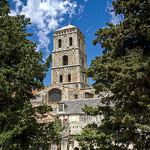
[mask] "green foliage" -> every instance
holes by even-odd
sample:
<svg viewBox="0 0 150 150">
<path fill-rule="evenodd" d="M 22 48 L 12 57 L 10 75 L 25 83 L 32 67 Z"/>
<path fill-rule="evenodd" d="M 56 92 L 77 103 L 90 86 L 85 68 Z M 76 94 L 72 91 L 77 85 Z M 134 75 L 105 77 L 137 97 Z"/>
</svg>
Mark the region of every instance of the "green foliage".
<svg viewBox="0 0 150 150">
<path fill-rule="evenodd" d="M 99 37 L 92 41 L 94 45 L 98 43 L 102 44 L 103 51 L 103 55 L 95 58 L 96 59 L 92 61 L 91 66 L 86 72 L 87 75 L 92 78 L 95 82 L 93 85 L 97 92 L 102 91 L 111 91 L 113 95 L 102 100 L 106 107 L 99 107 L 95 109 L 87 106 L 83 109 L 87 113 L 93 115 L 99 114 L 99 115 L 103 114 L 104 116 L 101 126 L 97 126 L 94 130 L 96 134 L 90 137 L 90 141 L 94 141 L 91 145 L 96 145 L 95 149 L 113 149 L 126 150 L 132 142 L 134 149 L 142 150 L 146 150 L 150 149 L 150 80 L 150 10 L 150 2 L 147 0 L 117 0 L 113 1 L 113 5 L 114 9 L 111 11 L 115 11 L 116 15 L 121 13 L 124 17 L 124 20 L 119 23 L 120 24 L 115 25 L 107 23 L 108 27 L 101 28 L 94 34 Z M 92 131 L 93 125 L 85 127 L 81 134 L 77 136 L 77 139 L 83 147 L 90 142 L 86 139 L 88 132 Z M 110 106 L 113 102 L 114 106 Z M 98 136 L 99 136 L 99 140 L 96 140 Z M 103 135 L 102 137 L 99 135 Z"/>
<path fill-rule="evenodd" d="M 33 35 L 26 32 L 26 26 L 30 23 L 30 19 L 25 19 L 24 15 L 13 16 L 9 16 L 9 4 L 6 0 L 1 0 L 0 3 L 0 149 L 5 150 L 15 150 L 22 149 L 26 150 L 33 149 L 41 149 L 46 150 L 51 142 L 55 142 L 58 143 L 61 139 L 59 132 L 60 128 L 60 124 L 56 122 L 53 122 L 49 124 L 39 124 L 35 118 L 37 113 L 43 114 L 52 109 L 45 105 L 39 107 L 33 108 L 29 100 L 35 98 L 32 92 L 35 89 L 41 90 L 40 89 L 44 88 L 43 83 L 43 79 L 46 75 L 45 71 L 47 71 L 49 67 L 51 59 L 51 54 L 46 63 L 43 62 L 42 57 L 42 53 L 36 52 L 36 44 L 33 42 L 27 39 L 27 37 Z"/>
</svg>

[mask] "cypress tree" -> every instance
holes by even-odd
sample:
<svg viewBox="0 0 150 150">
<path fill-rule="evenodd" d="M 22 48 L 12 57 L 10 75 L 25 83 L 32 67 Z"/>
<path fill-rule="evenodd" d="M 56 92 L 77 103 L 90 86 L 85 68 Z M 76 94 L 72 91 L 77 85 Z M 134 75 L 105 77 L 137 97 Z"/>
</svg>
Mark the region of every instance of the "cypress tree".
<svg viewBox="0 0 150 150">
<path fill-rule="evenodd" d="M 31 149 L 35 150 L 36 149 L 48 149 L 50 143 L 54 142 L 58 143 L 60 141 L 61 137 L 58 131 L 59 124 L 55 122 L 52 122 L 48 124 L 38 123 L 36 119 L 36 114 L 39 113 L 43 114 L 52 109 L 45 105 L 36 108 L 32 107 L 30 100 L 35 98 L 31 91 L 36 89 L 39 90 L 44 88 L 43 83 L 43 79 L 46 75 L 45 71 L 47 71 L 50 65 L 51 55 L 50 55 L 45 64 L 42 59 L 43 54 L 36 51 L 36 43 L 30 41 L 27 37 L 33 35 L 26 32 L 26 26 L 30 24 L 30 19 L 25 19 L 25 16 L 21 15 L 15 16 L 9 16 L 10 9 L 9 2 L 5 0 L 1 0 L 0 3 L 0 150 L 16 150 L 20 149 L 27 150 Z"/>
<path fill-rule="evenodd" d="M 93 41 L 93 45 L 100 43 L 103 49 L 103 56 L 98 56 L 93 60 L 89 69 L 85 73 L 95 81 L 93 85 L 97 92 L 102 91 L 111 91 L 113 95 L 102 99 L 102 103 L 103 103 L 107 106 L 105 107 L 92 108 L 87 106 L 83 109 L 87 114 L 94 115 L 104 115 L 104 119 L 102 120 L 102 124 L 99 126 L 95 124 L 87 125 L 83 130 L 81 134 L 76 137 L 80 144 L 84 148 L 96 149 L 107 150 L 105 149 L 113 150 L 115 149 L 124 150 L 128 149 L 131 144 L 134 149 L 141 150 L 146 150 L 150 149 L 150 10 L 150 0 L 117 0 L 113 2 L 113 10 L 116 15 L 123 15 L 124 19 L 119 24 L 115 25 L 111 23 L 106 23 L 109 27 L 101 28 L 94 34 L 98 37 Z M 92 136 L 88 136 L 89 133 Z"/>
</svg>

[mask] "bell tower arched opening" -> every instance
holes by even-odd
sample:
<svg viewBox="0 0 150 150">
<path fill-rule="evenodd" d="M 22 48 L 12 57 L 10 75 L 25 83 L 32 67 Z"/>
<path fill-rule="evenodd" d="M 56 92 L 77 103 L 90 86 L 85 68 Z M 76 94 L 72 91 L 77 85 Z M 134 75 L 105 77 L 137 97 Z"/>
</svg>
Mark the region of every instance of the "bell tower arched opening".
<svg viewBox="0 0 150 150">
<path fill-rule="evenodd" d="M 68 78 L 68 82 L 71 82 L 71 75 L 69 73 Z"/>
<path fill-rule="evenodd" d="M 72 46 L 73 45 L 73 41 L 71 36 L 69 39 L 69 45 Z"/>
<path fill-rule="evenodd" d="M 66 56 L 63 56 L 63 66 L 68 65 L 68 56 L 64 55 Z"/>
<path fill-rule="evenodd" d="M 60 38 L 58 41 L 58 47 L 61 48 L 62 43 Z"/>
<path fill-rule="evenodd" d="M 63 77 L 64 76 L 60 75 L 60 83 L 63 83 Z"/>
</svg>

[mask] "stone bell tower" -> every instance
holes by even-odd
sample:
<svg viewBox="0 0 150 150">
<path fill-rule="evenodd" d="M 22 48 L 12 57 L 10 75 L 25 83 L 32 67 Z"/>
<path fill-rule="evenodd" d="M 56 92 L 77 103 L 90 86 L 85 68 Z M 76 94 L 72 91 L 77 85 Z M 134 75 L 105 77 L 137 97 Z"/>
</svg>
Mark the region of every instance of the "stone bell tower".
<svg viewBox="0 0 150 150">
<path fill-rule="evenodd" d="M 58 84 L 58 83 L 66 86 L 78 89 L 84 88 L 89 86 L 89 82 L 88 77 L 84 74 L 81 72 L 86 69 L 87 69 L 87 56 L 85 50 L 85 38 L 83 34 L 77 27 L 70 25 L 70 22 L 69 25 L 66 26 L 55 31 L 54 30 L 53 43 L 52 60 L 51 79 L 51 84 Z"/>
</svg>

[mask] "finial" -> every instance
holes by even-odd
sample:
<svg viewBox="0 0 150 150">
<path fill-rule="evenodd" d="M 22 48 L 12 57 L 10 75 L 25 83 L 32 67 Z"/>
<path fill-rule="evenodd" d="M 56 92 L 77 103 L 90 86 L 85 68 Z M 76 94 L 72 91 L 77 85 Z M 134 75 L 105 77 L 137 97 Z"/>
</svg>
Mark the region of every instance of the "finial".
<svg viewBox="0 0 150 150">
<path fill-rule="evenodd" d="M 69 20 L 69 26 L 70 24 L 70 18 Z"/>
</svg>

